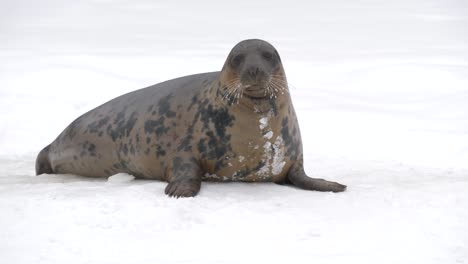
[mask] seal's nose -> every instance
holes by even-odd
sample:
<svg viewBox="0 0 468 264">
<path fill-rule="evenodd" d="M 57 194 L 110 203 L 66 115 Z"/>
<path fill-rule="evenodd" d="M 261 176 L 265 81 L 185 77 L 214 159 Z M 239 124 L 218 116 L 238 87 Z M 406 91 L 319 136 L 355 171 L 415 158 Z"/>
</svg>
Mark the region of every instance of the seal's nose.
<svg viewBox="0 0 468 264">
<path fill-rule="evenodd" d="M 260 70 L 258 66 L 252 66 L 248 68 L 247 72 L 250 76 L 252 79 L 256 79 L 256 78 L 258 75 Z"/>
<path fill-rule="evenodd" d="M 265 79 L 265 74 L 261 67 L 258 65 L 252 65 L 245 69 L 244 77 L 243 79 L 251 84 L 257 84 Z"/>
</svg>

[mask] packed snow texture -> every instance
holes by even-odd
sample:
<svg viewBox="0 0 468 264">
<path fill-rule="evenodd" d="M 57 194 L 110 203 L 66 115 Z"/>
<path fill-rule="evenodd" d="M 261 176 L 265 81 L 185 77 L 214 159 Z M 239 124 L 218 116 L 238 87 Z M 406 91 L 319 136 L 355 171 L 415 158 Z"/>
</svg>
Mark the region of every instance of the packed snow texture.
<svg viewBox="0 0 468 264">
<path fill-rule="evenodd" d="M 239 0 L 235 1 L 103 0 L 64 1 L 2 0 L 0 7 L 0 263 L 362 263 L 468 263 L 468 2 L 459 0 L 259 1 Z M 239 40 L 258 37 L 270 41 L 279 51 L 286 71 L 301 130 L 305 154 L 305 170 L 311 176 L 334 180 L 349 185 L 346 192 L 337 194 L 306 191 L 274 184 L 204 183 L 197 198 L 174 199 L 164 196 L 165 182 L 133 180 L 131 175 L 119 175 L 106 179 L 85 178 L 72 175 L 52 175 L 34 176 L 34 161 L 39 150 L 51 142 L 72 121 L 81 114 L 121 94 L 175 77 L 196 73 L 220 70 L 229 51 Z"/>
</svg>

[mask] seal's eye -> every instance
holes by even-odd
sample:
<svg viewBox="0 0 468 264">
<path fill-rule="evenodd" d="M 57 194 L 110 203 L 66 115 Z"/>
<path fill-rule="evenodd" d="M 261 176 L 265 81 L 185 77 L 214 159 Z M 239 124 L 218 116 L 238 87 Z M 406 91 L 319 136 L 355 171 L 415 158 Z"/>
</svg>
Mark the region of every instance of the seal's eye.
<svg viewBox="0 0 468 264">
<path fill-rule="evenodd" d="M 263 52 L 262 55 L 264 59 L 268 60 L 272 60 L 274 55 L 272 53 L 268 52 Z"/>
<path fill-rule="evenodd" d="M 244 59 L 244 55 L 240 54 L 233 56 L 232 61 L 231 59 L 231 64 L 235 67 L 239 66 L 242 62 Z"/>
</svg>

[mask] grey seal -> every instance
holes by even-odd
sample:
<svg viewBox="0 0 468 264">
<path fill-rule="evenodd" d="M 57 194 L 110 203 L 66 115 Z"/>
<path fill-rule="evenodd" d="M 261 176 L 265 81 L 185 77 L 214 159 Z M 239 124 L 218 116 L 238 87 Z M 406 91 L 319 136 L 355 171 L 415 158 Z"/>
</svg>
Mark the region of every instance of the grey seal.
<svg viewBox="0 0 468 264">
<path fill-rule="evenodd" d="M 287 80 L 279 54 L 271 44 L 258 38 L 239 42 L 230 52 L 221 71 L 191 75 L 167 81 L 125 94 L 99 106 L 77 118 L 50 144 L 39 153 L 36 163 L 36 174 L 72 174 L 93 177 L 107 177 L 117 173 L 127 173 L 139 178 L 167 181 L 166 194 L 177 197 L 192 197 L 199 192 L 202 181 L 272 182 L 292 185 L 308 190 L 339 192 L 346 190 L 346 186 L 339 183 L 308 177 L 304 171 L 302 142 L 298 123 L 289 92 Z"/>
</svg>

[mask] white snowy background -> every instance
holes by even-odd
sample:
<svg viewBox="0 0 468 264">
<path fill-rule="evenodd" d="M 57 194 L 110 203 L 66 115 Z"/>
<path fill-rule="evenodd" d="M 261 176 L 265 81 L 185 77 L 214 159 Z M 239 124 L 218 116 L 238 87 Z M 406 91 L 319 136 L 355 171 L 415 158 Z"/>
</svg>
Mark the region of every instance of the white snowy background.
<svg viewBox="0 0 468 264">
<path fill-rule="evenodd" d="M 468 2 L 461 0 L 395 0 L 259 1 L 81 0 L 0 0 L 0 263 L 358 263 L 468 263 Z M 271 42 L 279 51 L 287 74 L 303 137 L 306 171 L 312 176 L 338 181 L 348 185 L 348 192 L 338 194 L 313 192 L 272 184 L 204 183 L 197 198 L 171 199 L 162 194 L 166 183 L 131 179 L 125 176 L 108 179 L 92 179 L 66 175 L 34 176 L 34 161 L 39 150 L 51 142 L 70 122 L 83 113 L 119 95 L 169 79 L 195 73 L 220 70 L 229 51 L 239 40 L 258 37 Z"/>
</svg>

